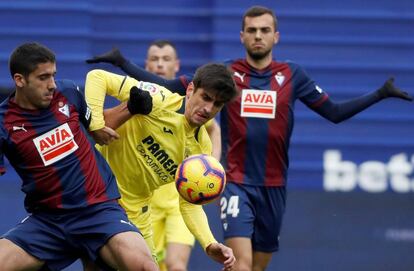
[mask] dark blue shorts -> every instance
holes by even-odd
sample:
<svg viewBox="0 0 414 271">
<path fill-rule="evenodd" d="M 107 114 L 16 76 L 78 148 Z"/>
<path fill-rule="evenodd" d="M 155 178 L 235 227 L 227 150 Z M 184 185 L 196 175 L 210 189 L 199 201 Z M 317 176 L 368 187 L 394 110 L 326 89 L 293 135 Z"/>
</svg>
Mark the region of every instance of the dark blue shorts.
<svg viewBox="0 0 414 271">
<path fill-rule="evenodd" d="M 100 261 L 98 252 L 101 247 L 106 244 L 109 238 L 118 233 L 130 231 L 140 232 L 132 223 L 130 223 L 124 210 L 117 202 L 112 201 L 93 205 L 85 208 L 73 210 L 51 212 L 37 212 L 30 215 L 15 227 L 2 236 L 16 244 L 30 254 L 45 262 L 45 266 L 51 270 L 61 270 L 68 266 L 81 257 L 88 257 L 99 264 L 105 270 L 113 270 Z"/>
<path fill-rule="evenodd" d="M 285 207 L 286 191 L 286 187 L 269 187 L 242 185 L 231 183 L 227 183 L 226 187 L 223 193 L 220 201 L 221 207 L 221 220 L 225 239 L 233 237 L 246 237 L 251 239 L 253 250 L 256 251 L 271 253 L 277 251 L 279 247 L 279 238 Z"/>
</svg>

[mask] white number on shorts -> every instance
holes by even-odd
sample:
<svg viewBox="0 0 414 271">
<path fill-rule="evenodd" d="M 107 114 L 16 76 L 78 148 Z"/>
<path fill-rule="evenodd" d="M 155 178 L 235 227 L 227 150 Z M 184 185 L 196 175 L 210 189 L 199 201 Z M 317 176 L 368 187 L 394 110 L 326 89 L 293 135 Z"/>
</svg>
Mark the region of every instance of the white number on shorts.
<svg viewBox="0 0 414 271">
<path fill-rule="evenodd" d="M 240 211 L 239 206 L 239 196 L 231 196 L 227 202 L 227 199 L 224 197 L 222 197 L 220 201 L 221 209 L 221 219 L 227 218 L 226 217 L 227 215 L 231 215 L 233 217 L 237 217 Z"/>
</svg>

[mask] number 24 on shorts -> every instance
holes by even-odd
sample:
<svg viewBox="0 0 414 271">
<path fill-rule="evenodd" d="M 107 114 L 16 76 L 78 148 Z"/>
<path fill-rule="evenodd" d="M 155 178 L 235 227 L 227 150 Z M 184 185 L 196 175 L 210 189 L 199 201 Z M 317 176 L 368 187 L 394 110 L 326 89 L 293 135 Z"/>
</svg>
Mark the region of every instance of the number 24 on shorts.
<svg viewBox="0 0 414 271">
<path fill-rule="evenodd" d="M 230 215 L 233 217 L 237 217 L 240 211 L 239 206 L 239 196 L 232 196 L 228 199 L 228 201 L 226 197 L 222 197 L 220 201 L 221 211 L 221 219 L 224 219 L 228 216 L 226 215 Z"/>
</svg>

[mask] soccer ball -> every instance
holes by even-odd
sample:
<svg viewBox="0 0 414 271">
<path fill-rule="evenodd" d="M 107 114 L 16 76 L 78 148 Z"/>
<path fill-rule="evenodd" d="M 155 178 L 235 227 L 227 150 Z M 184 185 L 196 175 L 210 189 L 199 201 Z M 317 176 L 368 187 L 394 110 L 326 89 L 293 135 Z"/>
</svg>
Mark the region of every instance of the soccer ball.
<svg viewBox="0 0 414 271">
<path fill-rule="evenodd" d="M 223 167 L 218 160 L 211 156 L 203 154 L 193 155 L 183 160 L 176 171 L 175 180 L 177 190 L 182 197 L 187 201 L 194 204 L 206 204 L 216 199 L 223 192 L 226 182 L 226 176 Z"/>
</svg>

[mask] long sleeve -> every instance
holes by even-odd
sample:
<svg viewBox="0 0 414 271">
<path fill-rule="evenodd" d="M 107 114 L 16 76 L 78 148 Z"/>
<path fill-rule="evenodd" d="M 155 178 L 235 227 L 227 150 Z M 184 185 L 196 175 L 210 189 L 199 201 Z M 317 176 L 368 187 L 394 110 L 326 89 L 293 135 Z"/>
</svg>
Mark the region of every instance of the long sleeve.
<svg viewBox="0 0 414 271">
<path fill-rule="evenodd" d="M 329 99 L 324 100 L 321 105 L 312 109 L 322 116 L 327 119 L 335 123 L 338 123 L 350 118 L 360 112 L 366 109 L 381 100 L 381 99 L 376 91 L 371 93 L 352 99 L 348 101 L 336 103 Z"/>
<path fill-rule="evenodd" d="M 85 85 L 85 95 L 86 101 L 92 112 L 92 120 L 89 129 L 93 131 L 103 128 L 105 124 L 103 112 L 104 106 L 105 96 L 110 95 L 121 101 L 126 101 L 129 97 L 129 91 L 131 86 L 138 83 L 135 79 L 130 78 L 101 70 L 92 70 L 87 75 Z"/>
<path fill-rule="evenodd" d="M 184 220 L 187 226 L 190 231 L 200 243 L 204 250 L 212 243 L 217 243 L 217 242 L 212 233 L 209 226 L 207 217 L 201 205 L 192 204 L 186 201 L 180 197 L 179 201 L 180 203 L 180 210 Z"/>
<path fill-rule="evenodd" d="M 186 89 L 189 83 L 192 79 L 192 75 L 184 75 L 171 80 L 165 79 L 155 74 L 151 73 L 129 61 L 125 61 L 120 67 L 124 72 L 133 78 L 140 81 L 152 82 L 165 87 L 173 92 L 177 93 L 183 96 L 186 94 Z"/>
</svg>

